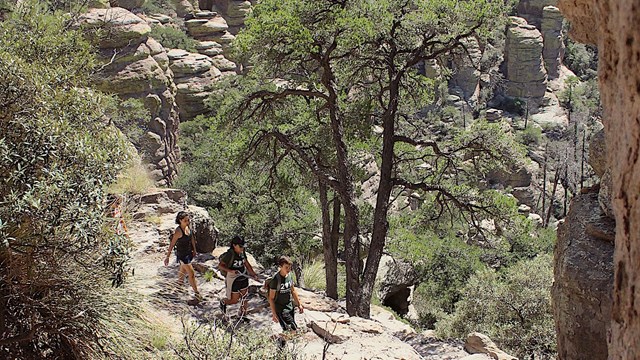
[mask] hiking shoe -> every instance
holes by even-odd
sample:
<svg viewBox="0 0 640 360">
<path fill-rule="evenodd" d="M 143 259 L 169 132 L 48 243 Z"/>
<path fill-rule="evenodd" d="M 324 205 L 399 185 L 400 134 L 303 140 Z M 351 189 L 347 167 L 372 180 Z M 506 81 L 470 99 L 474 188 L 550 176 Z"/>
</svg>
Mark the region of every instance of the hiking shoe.
<svg viewBox="0 0 640 360">
<path fill-rule="evenodd" d="M 239 319 L 242 321 L 247 324 L 248 324 L 252 321 L 247 317 L 243 316 Z"/>
<path fill-rule="evenodd" d="M 225 303 L 223 299 L 220 299 L 219 304 L 220 308 L 222 312 L 222 313 L 226 313 L 226 309 L 227 305 Z"/>
</svg>

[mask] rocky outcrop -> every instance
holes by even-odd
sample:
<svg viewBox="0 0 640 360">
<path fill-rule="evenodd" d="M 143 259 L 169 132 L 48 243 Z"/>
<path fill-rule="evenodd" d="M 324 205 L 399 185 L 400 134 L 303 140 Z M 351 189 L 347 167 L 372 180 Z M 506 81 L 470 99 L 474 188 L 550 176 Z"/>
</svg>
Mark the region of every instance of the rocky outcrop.
<svg viewBox="0 0 640 360">
<path fill-rule="evenodd" d="M 612 220 L 603 215 L 598 204 L 597 193 L 577 195 L 572 201 L 568 215 L 563 224 L 559 226 L 557 243 L 554 253 L 554 283 L 552 288 L 553 308 L 557 332 L 558 356 L 559 360 L 600 359 L 607 359 L 607 335 L 610 321 L 612 301 L 611 291 L 613 284 L 613 257 L 614 245 L 610 240 L 614 232 L 615 226 Z"/>
<path fill-rule="evenodd" d="M 526 19 L 528 23 L 540 28 L 544 17 L 544 8 L 548 6 L 557 6 L 558 0 L 520 0 L 517 6 L 517 12 L 519 17 Z"/>
<path fill-rule="evenodd" d="M 185 16 L 194 12 L 194 8 L 190 1 L 188 0 L 172 0 L 172 3 L 174 6 L 177 16 L 181 17 L 185 17 Z"/>
<path fill-rule="evenodd" d="M 414 286 L 418 283 L 419 279 L 417 274 L 411 265 L 400 260 L 384 255 L 380 261 L 377 277 L 377 281 L 379 284 L 378 297 L 381 301 L 383 305 L 388 306 L 401 315 L 405 315 L 409 313 Z"/>
<path fill-rule="evenodd" d="M 466 339 L 464 347 L 466 351 L 472 354 L 486 354 L 490 356 L 490 358 L 497 360 L 518 360 L 517 358 L 510 355 L 499 349 L 493 341 L 487 336 L 481 333 L 475 332 L 468 334 Z"/>
<path fill-rule="evenodd" d="M 449 82 L 449 84 L 455 94 L 460 95 L 464 100 L 468 101 L 472 104 L 477 100 L 480 90 L 480 70 L 478 69 L 482 53 L 478 42 L 476 38 L 465 39 L 464 44 L 466 51 L 460 51 L 453 56 L 452 67 L 453 74 Z"/>
<path fill-rule="evenodd" d="M 218 231 L 215 226 L 213 221 L 208 213 L 205 209 L 187 204 L 187 195 L 184 191 L 177 189 L 160 189 L 138 196 L 132 199 L 131 203 L 136 204 L 132 209 L 134 220 L 145 221 L 149 222 L 154 221 L 160 221 L 157 225 L 157 236 L 161 239 L 168 239 L 176 228 L 175 219 L 176 214 L 180 211 L 187 211 L 190 216 L 192 229 L 194 233 L 196 241 L 196 249 L 198 253 L 210 253 L 216 248 Z M 150 250 L 145 248 L 145 251 Z"/>
<path fill-rule="evenodd" d="M 105 64 L 94 78 L 95 86 L 102 91 L 115 94 L 124 99 L 134 98 L 142 100 L 150 115 L 149 121 L 145 129 L 146 132 L 137 145 L 145 163 L 149 164 L 151 177 L 160 185 L 170 184 L 177 175 L 177 166 L 180 160 L 179 149 L 177 145 L 177 132 L 179 121 L 175 98 L 176 89 L 172 80 L 173 76 L 165 50 L 158 42 L 148 36 L 151 29 L 145 21 L 123 8 L 110 8 L 108 9 L 91 9 L 88 13 L 81 15 L 79 21 L 80 25 L 92 30 L 100 29 L 102 32 L 91 32 L 103 35 L 91 39 L 100 49 L 99 53 Z"/>
<path fill-rule="evenodd" d="M 505 48 L 505 67 L 504 72 L 506 80 L 505 89 L 506 96 L 525 98 L 541 98 L 545 95 L 546 89 L 547 75 L 542 57 L 543 45 L 543 39 L 539 30 L 534 26 L 527 23 L 525 19 L 516 17 L 510 17 L 510 22 L 507 29 L 507 34 Z"/>
<path fill-rule="evenodd" d="M 564 54 L 564 46 L 562 30 L 563 17 L 558 8 L 554 6 L 547 6 L 543 8 L 542 21 L 540 29 L 543 37 L 543 57 L 546 70 L 549 79 L 556 79 L 559 75 L 559 70 Z"/>
<path fill-rule="evenodd" d="M 206 55 L 195 53 L 190 53 L 186 51 L 178 49 L 173 49 L 168 52 L 168 58 L 170 63 L 170 67 L 175 75 L 175 81 L 177 89 L 176 101 L 179 108 L 181 119 L 184 121 L 189 120 L 200 114 L 204 113 L 210 110 L 205 102 L 214 89 L 215 83 L 221 75 L 221 72 L 215 67 L 212 59 Z"/>
</svg>

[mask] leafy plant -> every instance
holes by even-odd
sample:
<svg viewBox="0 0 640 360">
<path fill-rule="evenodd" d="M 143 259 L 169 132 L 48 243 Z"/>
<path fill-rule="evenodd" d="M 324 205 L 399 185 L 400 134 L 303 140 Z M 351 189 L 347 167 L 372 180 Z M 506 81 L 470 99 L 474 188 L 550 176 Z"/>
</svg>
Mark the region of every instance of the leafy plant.
<svg viewBox="0 0 640 360">
<path fill-rule="evenodd" d="M 180 29 L 171 26 L 157 25 L 153 25 L 149 36 L 156 40 L 166 49 L 182 49 L 191 52 L 198 52 L 195 46 L 197 42 Z"/>
</svg>

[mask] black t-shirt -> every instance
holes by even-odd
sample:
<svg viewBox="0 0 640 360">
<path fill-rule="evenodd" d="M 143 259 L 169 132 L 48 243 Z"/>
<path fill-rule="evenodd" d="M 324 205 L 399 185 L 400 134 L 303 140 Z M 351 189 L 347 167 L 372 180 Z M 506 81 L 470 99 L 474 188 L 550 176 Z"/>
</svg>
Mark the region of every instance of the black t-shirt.
<svg viewBox="0 0 640 360">
<path fill-rule="evenodd" d="M 291 310 L 293 307 L 291 289 L 293 285 L 292 275 L 290 274 L 283 278 L 280 273 L 277 273 L 271 280 L 269 283 L 269 288 L 275 290 L 276 290 L 275 302 L 276 308 L 279 312 L 285 309 Z M 278 283 L 278 279 L 280 279 L 280 287 L 281 288 L 277 289 Z"/>
<path fill-rule="evenodd" d="M 225 254 L 222 259 L 225 265 L 231 270 L 236 270 L 242 273 L 246 272 L 244 262 L 247 259 L 246 254 L 244 251 L 240 254 L 235 253 L 235 251 L 230 248 Z"/>
</svg>

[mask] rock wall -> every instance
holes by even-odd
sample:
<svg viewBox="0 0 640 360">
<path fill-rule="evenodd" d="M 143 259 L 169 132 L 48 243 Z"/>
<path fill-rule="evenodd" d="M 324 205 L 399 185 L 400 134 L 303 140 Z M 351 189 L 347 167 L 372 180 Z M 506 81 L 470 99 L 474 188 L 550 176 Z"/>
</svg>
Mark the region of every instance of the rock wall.
<svg viewBox="0 0 640 360">
<path fill-rule="evenodd" d="M 529 25 L 525 19 L 517 17 L 511 17 L 507 30 L 505 49 L 505 61 L 506 67 L 504 72 L 506 80 L 505 89 L 506 96 L 525 98 L 542 98 L 546 93 L 547 74 L 542 56 L 543 46 L 543 40 L 542 35 L 538 29 L 533 25 Z"/>
<path fill-rule="evenodd" d="M 599 83 L 604 112 L 604 125 L 608 160 L 611 170 L 612 185 L 611 194 L 616 223 L 616 237 L 615 241 L 613 302 L 609 359 L 640 359 L 640 279 L 640 54 L 640 0 L 559 0 L 558 7 L 572 24 L 571 33 L 574 40 L 596 44 L 599 52 Z"/>
<path fill-rule="evenodd" d="M 613 280 L 613 256 L 614 244 L 598 234 L 609 234 L 610 238 L 614 232 L 614 222 L 603 214 L 598 205 L 597 193 L 577 195 L 572 201 L 569 212 L 564 223 L 559 226 L 557 243 L 554 253 L 554 283 L 552 288 L 553 308 L 557 334 L 558 360 L 595 360 L 607 358 L 607 335 L 612 304 L 611 291 Z"/>
<path fill-rule="evenodd" d="M 151 28 L 145 21 L 125 9 L 116 7 L 107 9 L 91 9 L 79 18 L 80 25 L 90 30 L 104 32 L 91 40 L 100 48 L 100 55 L 105 64 L 101 71 L 94 77 L 95 86 L 102 91 L 115 94 L 124 99 L 134 98 L 143 100 L 151 115 L 139 148 L 144 161 L 149 164 L 151 175 L 158 185 L 169 185 L 177 174 L 176 168 L 181 159 L 177 142 L 177 132 L 179 120 L 175 98 L 176 90 L 173 80 L 173 74 L 169 67 L 169 60 L 164 48 L 156 41 L 148 36 Z"/>
</svg>

